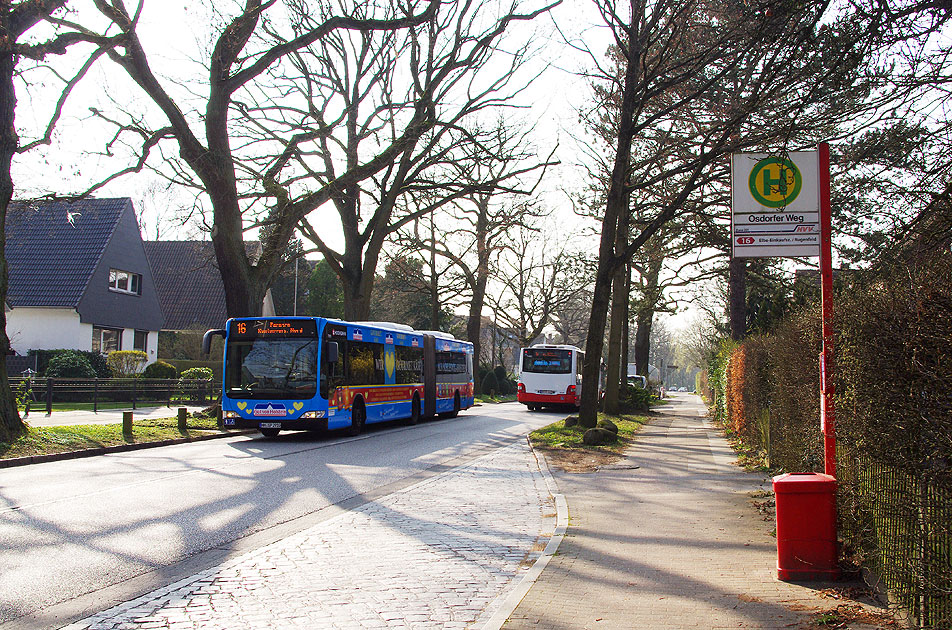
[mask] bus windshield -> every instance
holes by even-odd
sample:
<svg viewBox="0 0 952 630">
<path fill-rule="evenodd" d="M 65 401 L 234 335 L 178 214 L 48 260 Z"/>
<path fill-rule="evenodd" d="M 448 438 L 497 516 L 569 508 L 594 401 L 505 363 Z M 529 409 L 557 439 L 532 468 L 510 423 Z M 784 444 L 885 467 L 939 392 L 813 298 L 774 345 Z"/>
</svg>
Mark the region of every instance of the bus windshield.
<svg viewBox="0 0 952 630">
<path fill-rule="evenodd" d="M 225 373 L 225 391 L 231 399 L 311 399 L 317 391 L 317 356 L 318 340 L 310 336 L 285 336 L 276 338 L 261 336 L 251 338 L 236 335 L 229 337 L 226 350 Z"/>
<path fill-rule="evenodd" d="M 572 372 L 572 351 L 565 349 L 546 349 L 528 348 L 523 350 L 522 372 L 554 374 L 567 374 Z"/>
</svg>

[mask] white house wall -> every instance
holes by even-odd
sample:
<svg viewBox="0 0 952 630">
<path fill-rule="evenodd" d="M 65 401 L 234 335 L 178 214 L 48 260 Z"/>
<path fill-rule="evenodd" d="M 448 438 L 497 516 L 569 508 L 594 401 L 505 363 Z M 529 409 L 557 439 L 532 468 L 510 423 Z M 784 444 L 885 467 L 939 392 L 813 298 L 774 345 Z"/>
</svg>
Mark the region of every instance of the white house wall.
<svg viewBox="0 0 952 630">
<path fill-rule="evenodd" d="M 92 324 L 81 323 L 79 314 L 73 309 L 40 308 L 20 307 L 7 311 L 7 333 L 10 338 L 12 348 L 20 355 L 25 355 L 31 350 L 64 348 L 87 351 L 92 350 Z M 149 331 L 147 343 L 148 364 L 155 361 L 158 343 L 158 331 Z M 122 333 L 121 348 L 125 350 L 134 349 L 134 328 L 125 328 Z"/>
<path fill-rule="evenodd" d="M 156 353 L 158 342 L 158 331 L 151 331 L 148 333 L 146 354 L 148 355 L 148 363 L 153 363 L 157 357 Z M 135 349 L 134 344 L 134 339 L 135 329 L 125 328 L 123 331 L 121 341 L 121 350 L 131 350 Z M 92 329 L 90 325 L 90 337 Z"/>
<path fill-rule="evenodd" d="M 7 332 L 13 348 L 18 354 L 25 355 L 32 349 L 55 349 L 66 348 L 89 351 L 92 343 L 92 325 L 81 323 L 78 313 L 72 309 L 18 307 L 7 312 Z"/>
</svg>

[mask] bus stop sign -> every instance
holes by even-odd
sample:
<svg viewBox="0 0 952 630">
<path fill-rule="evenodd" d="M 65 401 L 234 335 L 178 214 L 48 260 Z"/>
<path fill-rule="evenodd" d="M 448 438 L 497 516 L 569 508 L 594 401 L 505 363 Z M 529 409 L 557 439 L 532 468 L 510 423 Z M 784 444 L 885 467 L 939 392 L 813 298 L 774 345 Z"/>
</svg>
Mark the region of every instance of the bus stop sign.
<svg viewBox="0 0 952 630">
<path fill-rule="evenodd" d="M 740 153 L 732 155 L 732 255 L 739 258 L 760 257 L 819 257 L 820 243 L 820 223 L 818 166 L 817 151 L 771 155 L 760 153 Z"/>
</svg>

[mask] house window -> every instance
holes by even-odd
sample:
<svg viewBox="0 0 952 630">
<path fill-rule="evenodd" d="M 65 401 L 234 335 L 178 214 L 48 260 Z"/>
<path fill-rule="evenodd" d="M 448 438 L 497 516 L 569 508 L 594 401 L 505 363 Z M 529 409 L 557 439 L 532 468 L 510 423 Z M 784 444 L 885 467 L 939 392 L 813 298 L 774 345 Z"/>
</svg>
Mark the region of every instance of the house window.
<svg viewBox="0 0 952 630">
<path fill-rule="evenodd" d="M 94 326 L 92 336 L 92 351 L 104 354 L 121 349 L 121 343 L 122 329 L 103 328 Z"/>
<path fill-rule="evenodd" d="M 134 332 L 134 340 L 133 349 L 138 351 L 147 352 L 148 340 L 148 331 L 136 330 Z"/>
<path fill-rule="evenodd" d="M 137 295 L 141 295 L 142 275 L 126 271 L 115 269 L 110 269 L 109 274 L 109 289 L 113 291 Z"/>
</svg>

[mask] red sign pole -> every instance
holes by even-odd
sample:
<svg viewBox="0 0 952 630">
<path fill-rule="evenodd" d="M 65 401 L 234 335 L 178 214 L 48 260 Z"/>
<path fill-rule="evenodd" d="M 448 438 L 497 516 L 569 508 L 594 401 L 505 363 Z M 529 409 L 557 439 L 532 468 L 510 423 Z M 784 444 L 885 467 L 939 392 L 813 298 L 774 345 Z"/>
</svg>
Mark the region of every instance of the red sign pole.
<svg viewBox="0 0 952 630">
<path fill-rule="evenodd" d="M 825 474 L 836 477 L 836 430 L 834 400 L 833 308 L 832 295 L 832 261 L 830 183 L 830 160 L 829 145 L 821 142 L 818 147 L 820 212 L 820 258 L 822 317 L 822 351 L 820 356 L 821 380 L 821 428 L 824 439 Z"/>
</svg>

